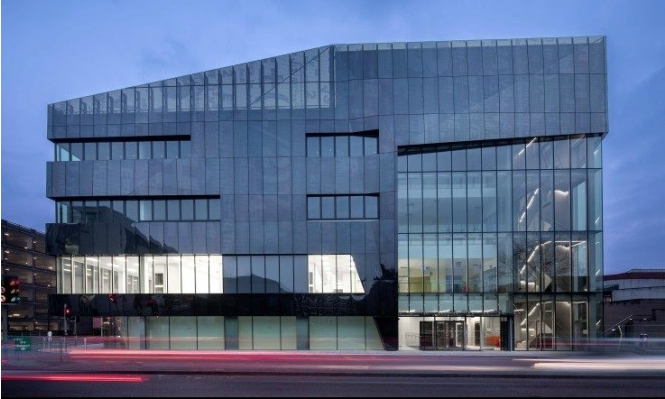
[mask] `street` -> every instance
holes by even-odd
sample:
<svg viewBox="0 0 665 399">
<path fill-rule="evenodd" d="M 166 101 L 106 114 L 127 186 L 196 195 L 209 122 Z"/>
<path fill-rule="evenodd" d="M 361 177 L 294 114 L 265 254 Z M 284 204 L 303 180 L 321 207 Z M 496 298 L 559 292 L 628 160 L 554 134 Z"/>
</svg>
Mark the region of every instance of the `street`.
<svg viewBox="0 0 665 399">
<path fill-rule="evenodd" d="M 145 375 L 135 374 L 123 377 L 142 377 L 136 380 L 124 379 L 120 374 L 117 382 L 86 381 L 83 375 L 76 376 L 68 375 L 65 380 L 53 380 L 41 379 L 20 380 L 4 379 L 3 372 L 2 397 L 319 397 L 621 397 L 661 397 L 665 389 L 665 380 L 661 378 L 608 377 L 604 378 L 586 378 L 564 377 L 558 378 L 535 376 L 529 378 L 505 376 L 498 377 L 474 375 L 466 377 L 457 375 L 423 377 L 419 376 L 337 375 L 257 375 L 165 374 Z M 58 373 L 52 373 L 49 377 L 56 377 Z"/>
<path fill-rule="evenodd" d="M 665 356 L 660 352 L 518 352 L 486 351 L 435 352 L 261 351 L 229 351 L 119 350 L 73 347 L 66 352 L 35 350 L 21 352 L 5 347 L 2 358 L 2 397 L 134 396 L 139 397 L 160 396 L 164 397 L 187 396 L 248 397 L 252 396 L 295 397 L 301 396 L 334 397 L 480 396 L 505 397 L 548 396 L 557 397 L 598 396 L 661 397 L 665 389 Z"/>
</svg>

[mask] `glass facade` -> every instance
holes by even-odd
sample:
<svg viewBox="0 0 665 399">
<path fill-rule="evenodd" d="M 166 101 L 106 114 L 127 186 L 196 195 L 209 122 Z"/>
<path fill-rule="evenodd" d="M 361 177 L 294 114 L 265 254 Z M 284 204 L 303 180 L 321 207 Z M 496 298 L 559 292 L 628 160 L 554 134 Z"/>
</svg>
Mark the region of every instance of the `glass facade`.
<svg viewBox="0 0 665 399">
<path fill-rule="evenodd" d="M 503 140 L 461 145 L 405 148 L 398 160 L 398 272 L 401 315 L 436 314 L 443 324 L 463 313 L 475 323 L 492 323 L 491 319 L 510 318 L 514 321 L 512 334 L 516 349 L 539 348 L 538 336 L 558 337 L 545 348 L 569 349 L 588 343 L 589 320 L 600 320 L 593 310 L 589 310 L 588 303 L 599 301 L 600 281 L 590 277 L 602 273 L 601 259 L 588 256 L 601 250 L 596 235 L 601 233 L 601 137 L 588 135 L 572 138 L 564 137 Z M 477 336 L 467 336 L 466 347 L 491 347 L 500 344 L 499 330 L 481 327 Z M 420 325 L 408 326 L 402 327 L 413 336 L 422 334 Z"/>
<path fill-rule="evenodd" d="M 602 263 L 602 181 L 601 142 L 607 131 L 605 37 L 552 38 L 333 45 L 51 104 L 48 109 L 48 137 L 55 145 L 54 161 L 47 164 L 47 196 L 56 202 L 56 223 L 47 226 L 48 249 L 58 257 L 58 294 L 49 298 L 53 313 L 67 302 L 80 317 L 102 317 L 127 347 L 182 349 L 367 349 L 406 350 L 501 349 L 505 350 L 578 349 L 601 331 Z"/>
</svg>

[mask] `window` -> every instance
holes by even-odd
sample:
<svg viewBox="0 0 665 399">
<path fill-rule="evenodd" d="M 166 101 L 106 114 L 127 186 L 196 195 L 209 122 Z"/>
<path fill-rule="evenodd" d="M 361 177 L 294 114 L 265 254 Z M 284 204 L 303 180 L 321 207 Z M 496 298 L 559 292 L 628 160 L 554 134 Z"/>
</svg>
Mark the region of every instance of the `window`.
<svg viewBox="0 0 665 399">
<path fill-rule="evenodd" d="M 162 140 L 147 139 L 136 141 L 92 141 L 59 143 L 55 143 L 55 159 L 59 162 L 91 160 L 106 160 L 137 159 L 165 159 L 186 158 L 190 157 L 191 147 L 190 139 L 182 140 L 182 135 L 177 138 L 170 138 Z"/>
<path fill-rule="evenodd" d="M 368 195 L 312 195 L 307 197 L 307 211 L 309 220 L 326 220 L 335 219 L 339 220 L 358 219 L 378 219 L 378 194 L 370 194 Z"/>
<path fill-rule="evenodd" d="M 116 200 L 106 199 L 83 201 L 60 201 L 56 203 L 57 215 L 57 223 L 87 223 L 95 220 L 108 223 L 116 222 L 125 223 L 127 218 L 132 221 L 182 221 L 205 220 L 219 220 L 221 214 L 219 198 L 199 198 L 167 199 L 136 198 L 127 200 Z"/>
<path fill-rule="evenodd" d="M 378 154 L 378 130 L 373 131 L 361 132 L 343 134 L 329 134 L 313 133 L 307 134 L 307 157 L 338 157 L 361 156 Z"/>
</svg>

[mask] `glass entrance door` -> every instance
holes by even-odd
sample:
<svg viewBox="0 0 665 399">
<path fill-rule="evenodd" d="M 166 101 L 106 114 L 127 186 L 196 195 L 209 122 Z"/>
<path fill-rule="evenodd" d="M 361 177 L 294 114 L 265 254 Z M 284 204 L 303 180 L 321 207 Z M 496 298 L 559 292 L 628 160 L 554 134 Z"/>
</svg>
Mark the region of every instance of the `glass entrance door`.
<svg viewBox="0 0 665 399">
<path fill-rule="evenodd" d="M 465 348 L 465 324 L 463 321 L 453 320 L 448 320 L 444 321 L 436 321 L 436 350 L 460 350 Z"/>
</svg>

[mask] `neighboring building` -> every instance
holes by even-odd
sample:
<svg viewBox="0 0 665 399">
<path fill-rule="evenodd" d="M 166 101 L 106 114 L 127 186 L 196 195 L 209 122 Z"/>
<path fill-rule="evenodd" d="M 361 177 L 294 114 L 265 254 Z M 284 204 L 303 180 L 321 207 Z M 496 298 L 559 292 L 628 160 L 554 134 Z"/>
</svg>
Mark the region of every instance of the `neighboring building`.
<svg viewBox="0 0 665 399">
<path fill-rule="evenodd" d="M 604 276 L 605 290 L 605 301 L 604 306 L 606 335 L 630 338 L 638 338 L 645 334 L 651 338 L 665 338 L 665 269 L 632 269 L 627 272 Z"/>
<path fill-rule="evenodd" d="M 3 289 L 2 312 L 2 336 L 3 340 L 10 336 L 23 335 L 46 335 L 47 331 L 62 331 L 63 319 L 49 319 L 48 307 L 49 295 L 56 293 L 56 259 L 45 252 L 45 237 L 44 233 L 2 219 L 2 265 Z M 12 294 L 9 290 L 18 288 L 17 296 Z"/>
<path fill-rule="evenodd" d="M 152 349 L 206 349 L 565 350 L 586 348 L 586 340 L 602 336 L 602 140 L 608 131 L 605 37 L 555 38 L 332 45 L 51 104 L 48 108 L 48 137 L 55 145 L 55 161 L 47 164 L 47 196 L 56 202 L 56 223 L 47 226 L 49 252 L 58 257 L 58 294 L 50 298 L 53 313 L 69 303 L 77 317 L 107 318 L 109 333 L 122 337 L 128 347 Z"/>
</svg>

